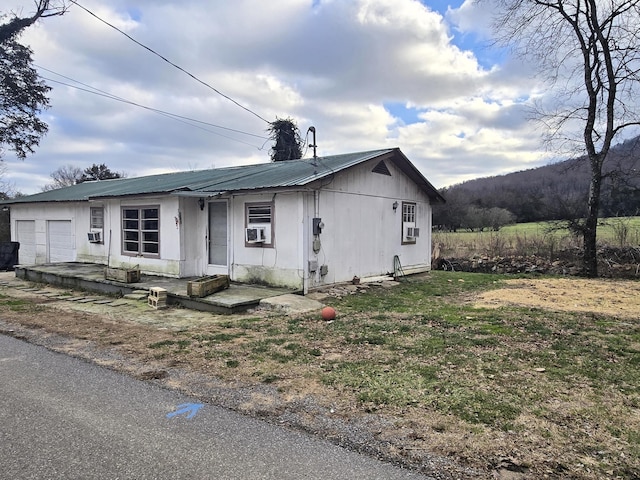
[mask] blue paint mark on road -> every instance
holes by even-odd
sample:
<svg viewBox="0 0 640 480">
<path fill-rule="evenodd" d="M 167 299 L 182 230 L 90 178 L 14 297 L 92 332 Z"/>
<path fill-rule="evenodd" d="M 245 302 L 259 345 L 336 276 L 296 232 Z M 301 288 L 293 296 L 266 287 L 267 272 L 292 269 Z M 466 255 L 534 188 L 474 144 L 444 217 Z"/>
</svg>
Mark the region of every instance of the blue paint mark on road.
<svg viewBox="0 0 640 480">
<path fill-rule="evenodd" d="M 186 418 L 191 419 L 196 415 L 200 408 L 204 406 L 203 404 L 190 403 L 186 403 L 178 406 L 176 411 L 167 414 L 166 417 L 171 418 L 184 414 L 188 414 Z"/>
</svg>

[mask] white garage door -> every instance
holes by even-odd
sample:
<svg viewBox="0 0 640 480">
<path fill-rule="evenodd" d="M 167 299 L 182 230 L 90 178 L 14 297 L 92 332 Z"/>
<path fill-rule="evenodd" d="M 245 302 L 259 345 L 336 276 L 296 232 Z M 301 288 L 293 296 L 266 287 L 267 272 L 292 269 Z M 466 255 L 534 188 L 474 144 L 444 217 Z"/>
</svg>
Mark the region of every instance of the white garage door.
<svg viewBox="0 0 640 480">
<path fill-rule="evenodd" d="M 28 265 L 35 264 L 36 260 L 35 224 L 35 221 L 31 220 L 16 220 L 16 241 L 20 243 L 18 257 L 19 264 Z"/>
<path fill-rule="evenodd" d="M 71 221 L 53 221 L 51 220 L 47 222 L 47 235 L 48 257 L 48 262 L 52 263 L 61 262 L 70 262 L 75 260 L 74 246 Z"/>
</svg>

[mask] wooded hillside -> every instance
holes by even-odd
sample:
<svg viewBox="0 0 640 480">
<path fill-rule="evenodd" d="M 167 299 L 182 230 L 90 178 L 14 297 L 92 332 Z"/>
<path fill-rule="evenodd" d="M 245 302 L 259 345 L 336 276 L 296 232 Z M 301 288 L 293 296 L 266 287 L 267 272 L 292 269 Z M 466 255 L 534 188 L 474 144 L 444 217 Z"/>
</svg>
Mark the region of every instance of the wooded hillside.
<svg viewBox="0 0 640 480">
<path fill-rule="evenodd" d="M 583 157 L 500 176 L 480 178 L 439 190 L 448 203 L 434 206 L 434 226 L 454 230 L 463 228 L 474 229 L 498 228 L 509 222 L 530 222 L 554 220 L 568 220 L 582 218 L 586 212 L 590 170 L 588 160 Z M 605 166 L 605 176 L 602 199 L 601 217 L 631 216 L 640 214 L 640 136 L 613 147 Z"/>
</svg>

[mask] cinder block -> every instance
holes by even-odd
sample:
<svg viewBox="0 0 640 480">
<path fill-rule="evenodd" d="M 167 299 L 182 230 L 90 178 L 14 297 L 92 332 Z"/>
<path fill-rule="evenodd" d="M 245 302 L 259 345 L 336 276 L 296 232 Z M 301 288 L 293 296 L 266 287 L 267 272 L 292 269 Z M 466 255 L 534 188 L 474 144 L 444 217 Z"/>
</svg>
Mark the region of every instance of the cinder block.
<svg viewBox="0 0 640 480">
<path fill-rule="evenodd" d="M 167 307 L 166 300 L 166 294 L 164 298 L 159 298 L 155 296 L 149 295 L 148 298 L 148 305 L 156 309 L 160 309 L 165 308 Z"/>
<path fill-rule="evenodd" d="M 163 288 L 159 287 L 151 287 L 149 296 L 158 299 L 166 299 L 167 295 L 167 290 Z"/>
</svg>

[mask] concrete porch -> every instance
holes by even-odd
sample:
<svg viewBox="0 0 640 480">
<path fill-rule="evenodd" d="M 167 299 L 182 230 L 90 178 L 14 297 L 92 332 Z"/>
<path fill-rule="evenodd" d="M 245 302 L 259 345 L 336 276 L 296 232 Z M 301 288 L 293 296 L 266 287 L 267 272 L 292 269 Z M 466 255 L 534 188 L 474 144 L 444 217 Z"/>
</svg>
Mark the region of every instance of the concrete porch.
<svg viewBox="0 0 640 480">
<path fill-rule="evenodd" d="M 126 295 L 138 291 L 148 291 L 153 287 L 160 287 L 167 290 L 167 304 L 195 310 L 227 314 L 238 313 L 257 306 L 264 299 L 294 293 L 292 290 L 251 285 L 237 284 L 232 284 L 229 288 L 202 298 L 195 298 L 187 296 L 187 282 L 195 278 L 173 278 L 148 275 L 141 275 L 140 281 L 135 283 L 124 283 L 105 279 L 104 273 L 105 265 L 70 262 L 38 265 L 15 265 L 16 277 L 29 281 L 79 289 L 99 293 L 104 293 L 118 295 Z"/>
</svg>

